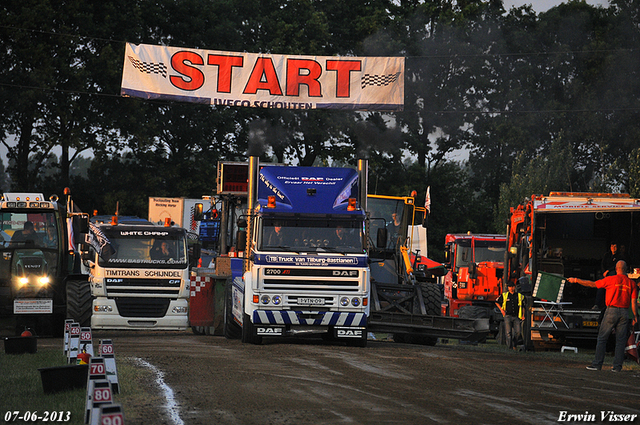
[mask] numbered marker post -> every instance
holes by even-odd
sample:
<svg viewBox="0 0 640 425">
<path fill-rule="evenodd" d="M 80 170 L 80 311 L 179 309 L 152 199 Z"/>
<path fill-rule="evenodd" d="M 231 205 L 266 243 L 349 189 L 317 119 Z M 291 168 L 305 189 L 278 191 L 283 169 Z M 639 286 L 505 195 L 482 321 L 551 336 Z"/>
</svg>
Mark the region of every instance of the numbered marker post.
<svg viewBox="0 0 640 425">
<path fill-rule="evenodd" d="M 76 364 L 77 356 L 79 352 L 80 327 L 80 323 L 75 322 L 70 325 L 69 334 L 69 348 L 67 354 L 67 364 Z"/>
<path fill-rule="evenodd" d="M 114 394 L 119 394 L 119 384 L 117 370 L 116 366 L 115 353 L 114 348 L 111 339 L 100 339 L 98 354 L 104 359 L 105 363 L 106 376 L 112 386 L 112 390 Z"/>
<path fill-rule="evenodd" d="M 87 423 L 91 425 L 98 425 L 100 418 L 100 406 L 113 403 L 111 388 L 111 385 L 107 379 L 94 381 L 92 396 L 92 403 L 89 415 L 89 419 Z"/>
<path fill-rule="evenodd" d="M 82 327 L 80 333 L 79 350 L 87 349 L 85 351 L 93 357 L 94 353 L 92 342 L 92 333 L 90 327 Z"/>
<path fill-rule="evenodd" d="M 65 320 L 64 329 L 64 338 L 63 353 L 66 358 L 69 349 L 69 345 L 70 333 L 69 333 L 72 322 L 73 324 L 73 319 L 67 319 Z"/>
<path fill-rule="evenodd" d="M 108 405 L 100 405 L 100 415 L 99 425 L 124 425 L 124 415 L 123 410 L 120 404 L 110 404 Z"/>
<path fill-rule="evenodd" d="M 87 385 L 87 390 L 85 408 L 84 424 L 88 424 L 90 419 L 94 389 L 94 385 L 96 381 L 104 380 L 108 382 L 106 379 L 106 370 L 105 368 L 104 359 L 100 357 L 91 357 L 89 363 L 89 369 Z"/>
</svg>

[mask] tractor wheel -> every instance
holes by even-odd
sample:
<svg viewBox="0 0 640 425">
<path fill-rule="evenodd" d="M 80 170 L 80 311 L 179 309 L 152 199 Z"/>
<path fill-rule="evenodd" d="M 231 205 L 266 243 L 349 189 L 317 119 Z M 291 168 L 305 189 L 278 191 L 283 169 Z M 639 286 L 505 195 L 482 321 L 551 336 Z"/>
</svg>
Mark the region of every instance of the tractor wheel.
<svg viewBox="0 0 640 425">
<path fill-rule="evenodd" d="M 230 339 L 239 339 L 241 336 L 241 329 L 235 322 L 233 318 L 232 309 L 232 281 L 230 277 L 225 284 L 225 292 L 224 296 L 225 298 L 223 318 L 224 316 L 223 331 L 225 338 Z"/>
<path fill-rule="evenodd" d="M 92 305 L 93 298 L 91 294 L 91 288 L 89 282 L 86 280 L 69 280 L 66 285 L 67 307 L 67 317 L 74 320 L 79 323 L 81 327 L 91 327 Z"/>
<path fill-rule="evenodd" d="M 430 316 L 441 316 L 441 296 L 439 287 L 436 284 L 428 282 L 423 282 L 420 286 L 426 314 Z M 407 336 L 409 343 L 431 346 L 435 346 L 439 339 L 436 337 L 412 334 Z M 417 311 L 420 311 L 419 307 Z"/>
</svg>

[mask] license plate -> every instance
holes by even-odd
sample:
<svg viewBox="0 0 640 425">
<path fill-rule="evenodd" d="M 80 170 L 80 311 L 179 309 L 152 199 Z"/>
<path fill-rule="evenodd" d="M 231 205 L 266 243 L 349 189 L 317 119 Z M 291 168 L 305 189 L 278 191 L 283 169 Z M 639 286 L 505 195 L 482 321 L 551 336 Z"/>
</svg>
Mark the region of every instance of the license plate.
<svg viewBox="0 0 640 425">
<path fill-rule="evenodd" d="M 325 301 L 323 298 L 298 298 L 298 304 L 301 305 L 324 305 Z"/>
<path fill-rule="evenodd" d="M 596 321 L 583 321 L 583 327 L 598 327 L 598 322 Z"/>
</svg>

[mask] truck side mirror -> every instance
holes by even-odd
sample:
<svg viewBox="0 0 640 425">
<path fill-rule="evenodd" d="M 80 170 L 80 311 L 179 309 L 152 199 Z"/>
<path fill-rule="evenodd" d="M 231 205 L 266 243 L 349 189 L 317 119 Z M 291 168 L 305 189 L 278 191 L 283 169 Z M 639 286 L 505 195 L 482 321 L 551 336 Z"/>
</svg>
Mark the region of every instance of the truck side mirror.
<svg viewBox="0 0 640 425">
<path fill-rule="evenodd" d="M 203 219 L 203 204 L 201 203 L 196 203 L 194 207 L 194 211 L 193 215 L 194 221 L 202 221 Z"/>
<path fill-rule="evenodd" d="M 236 241 L 236 251 L 238 252 L 247 250 L 246 249 L 246 242 L 247 234 L 246 230 L 240 230 L 237 232 Z"/>
<path fill-rule="evenodd" d="M 376 241 L 376 246 L 379 248 L 384 248 L 387 246 L 388 234 L 388 229 L 386 228 L 380 228 L 377 230 Z"/>
<path fill-rule="evenodd" d="M 89 221 L 88 216 L 84 215 L 74 215 L 72 219 L 72 224 L 73 226 L 79 234 L 87 234 L 89 231 Z"/>
</svg>

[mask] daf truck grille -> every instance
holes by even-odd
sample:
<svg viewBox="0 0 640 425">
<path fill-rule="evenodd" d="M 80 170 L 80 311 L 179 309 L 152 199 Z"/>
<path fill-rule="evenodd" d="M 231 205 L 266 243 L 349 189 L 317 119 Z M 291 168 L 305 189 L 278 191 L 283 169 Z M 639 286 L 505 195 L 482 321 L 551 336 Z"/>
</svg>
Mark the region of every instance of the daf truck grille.
<svg viewBox="0 0 640 425">
<path fill-rule="evenodd" d="M 263 287 L 265 290 L 284 291 L 291 291 L 334 292 L 358 292 L 360 289 L 359 281 L 337 280 L 302 279 L 299 278 L 295 279 L 263 279 Z"/>
<path fill-rule="evenodd" d="M 137 295 L 141 297 L 156 297 L 177 298 L 180 291 L 180 279 L 140 279 L 118 278 L 105 278 L 104 280 L 108 297 L 112 297 Z"/>
<path fill-rule="evenodd" d="M 116 305 L 121 316 L 126 317 L 132 317 L 159 318 L 165 316 L 169 307 L 170 299 L 166 298 L 115 298 Z"/>
</svg>

